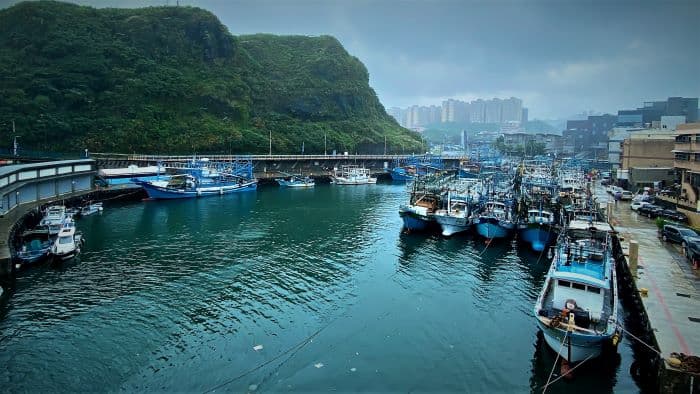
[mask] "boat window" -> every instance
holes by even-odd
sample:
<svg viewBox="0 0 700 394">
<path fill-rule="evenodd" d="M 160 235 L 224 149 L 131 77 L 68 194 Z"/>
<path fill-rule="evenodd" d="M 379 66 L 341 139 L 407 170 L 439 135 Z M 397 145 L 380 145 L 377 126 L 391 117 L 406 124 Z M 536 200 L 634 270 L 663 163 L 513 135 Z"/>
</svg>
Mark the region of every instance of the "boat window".
<svg viewBox="0 0 700 394">
<path fill-rule="evenodd" d="M 578 283 L 572 282 L 572 288 L 580 290 L 585 290 L 586 288 L 586 286 Z"/>
<path fill-rule="evenodd" d="M 587 289 L 587 291 L 598 294 L 600 294 L 601 289 L 600 288 L 588 286 Z"/>
<path fill-rule="evenodd" d="M 566 281 L 562 280 L 558 280 L 559 287 L 560 286 L 565 287 L 569 287 L 571 286 L 571 282 Z"/>
<path fill-rule="evenodd" d="M 59 237 L 59 244 L 67 244 L 71 243 L 71 237 L 69 236 L 62 236 L 64 237 Z"/>
</svg>

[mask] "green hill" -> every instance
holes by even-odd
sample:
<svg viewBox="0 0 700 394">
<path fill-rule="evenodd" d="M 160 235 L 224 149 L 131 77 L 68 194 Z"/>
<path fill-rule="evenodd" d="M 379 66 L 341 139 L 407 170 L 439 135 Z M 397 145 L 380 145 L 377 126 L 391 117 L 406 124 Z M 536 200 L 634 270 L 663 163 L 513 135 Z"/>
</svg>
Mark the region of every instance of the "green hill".
<svg viewBox="0 0 700 394">
<path fill-rule="evenodd" d="M 114 152 L 182 153 L 204 152 L 267 153 L 271 131 L 274 153 L 298 153 L 303 142 L 306 153 L 323 153 L 325 135 L 328 151 L 383 152 L 386 137 L 390 151 L 420 151 L 421 142 L 418 134 L 402 128 L 387 114 L 369 85 L 368 71 L 358 59 L 349 55 L 334 37 L 278 36 L 268 35 L 232 36 L 214 15 L 202 9 L 190 7 L 156 7 L 137 9 L 99 9 L 57 2 L 43 1 L 22 3 L 0 11 L 0 140 L 9 145 L 12 138 L 11 121 L 15 120 L 22 147 L 40 150 L 75 151 L 88 147 L 91 151 Z"/>
</svg>

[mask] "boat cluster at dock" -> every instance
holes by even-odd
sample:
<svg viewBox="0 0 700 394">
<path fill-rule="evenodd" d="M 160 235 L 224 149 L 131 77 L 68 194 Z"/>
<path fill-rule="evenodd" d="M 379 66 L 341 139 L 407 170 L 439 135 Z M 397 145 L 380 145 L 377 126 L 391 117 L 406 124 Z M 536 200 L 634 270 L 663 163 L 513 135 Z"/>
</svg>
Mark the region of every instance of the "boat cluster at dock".
<svg viewBox="0 0 700 394">
<path fill-rule="evenodd" d="M 573 162 L 556 162 L 544 158 L 516 163 L 503 162 L 453 174 L 437 172 L 412 178 L 407 185 L 408 201 L 398 208 L 406 232 L 440 230 L 443 236 L 472 231 L 486 240 L 487 247 L 499 240 L 517 238 L 551 263 L 546 278 L 533 310 L 533 315 L 544 336 L 545 342 L 566 362 L 571 364 L 597 357 L 607 348 L 614 349 L 621 338 L 621 319 L 619 315 L 616 272 L 611 240 L 615 233 L 613 228 L 601 218 L 585 172 Z"/>
<path fill-rule="evenodd" d="M 83 235 L 76 227 L 75 219 L 103 211 L 101 202 L 89 202 L 81 207 L 68 209 L 62 205 L 53 205 L 46 208 L 40 221 L 35 227 L 20 234 L 20 245 L 16 254 L 16 268 L 20 269 L 47 261 L 54 262 L 59 262 L 71 260 L 79 254 L 85 242 Z"/>
</svg>

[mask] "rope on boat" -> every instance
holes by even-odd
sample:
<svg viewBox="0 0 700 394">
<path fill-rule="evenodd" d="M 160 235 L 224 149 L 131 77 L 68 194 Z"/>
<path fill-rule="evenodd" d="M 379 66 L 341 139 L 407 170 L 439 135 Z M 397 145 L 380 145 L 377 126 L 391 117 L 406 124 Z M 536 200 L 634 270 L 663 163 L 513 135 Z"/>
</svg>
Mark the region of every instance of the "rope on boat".
<svg viewBox="0 0 700 394">
<path fill-rule="evenodd" d="M 545 393 L 547 388 L 552 382 L 550 382 L 552 378 L 555 369 L 558 361 L 561 355 L 562 354 L 560 354 L 566 341 L 566 339 L 569 333 L 569 331 L 567 330 L 561 343 L 561 345 L 558 352 L 557 351 L 557 356 L 554 362 L 548 378 L 543 390 L 543 394 Z"/>
<path fill-rule="evenodd" d="M 549 386 L 555 383 L 561 379 L 569 375 L 577 368 L 581 365 L 582 365 L 587 361 L 593 357 L 593 355 L 591 355 L 576 365 L 565 373 L 561 375 L 554 380 L 550 382 L 549 382 L 543 386 L 543 394 L 544 394 L 548 387 Z"/>
</svg>

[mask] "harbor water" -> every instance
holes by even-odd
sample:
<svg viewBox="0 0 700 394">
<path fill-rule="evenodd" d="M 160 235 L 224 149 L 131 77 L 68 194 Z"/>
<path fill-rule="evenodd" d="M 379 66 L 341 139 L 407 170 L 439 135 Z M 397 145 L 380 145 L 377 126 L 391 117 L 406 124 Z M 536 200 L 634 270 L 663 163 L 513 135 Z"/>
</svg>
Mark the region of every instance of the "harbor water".
<svg viewBox="0 0 700 394">
<path fill-rule="evenodd" d="M 151 201 L 108 206 L 103 214 L 83 218 L 77 223 L 88 241 L 79 258 L 60 267 L 41 267 L 19 273 L 10 294 L 0 306 L 0 382 L 5 392 L 140 391 L 325 392 L 329 391 L 458 392 L 542 392 L 556 357 L 540 337 L 532 313 L 549 264 L 547 257 L 508 241 L 489 245 L 473 235 L 460 235 L 447 239 L 435 234 L 402 234 L 398 206 L 407 200 L 405 185 L 380 184 L 357 186 L 320 185 L 302 190 L 262 187 L 256 192 L 177 201 Z M 643 392 L 629 371 L 634 359 L 629 339 L 622 339 L 618 356 L 581 366 L 573 380 L 560 380 L 546 392 Z"/>
</svg>

